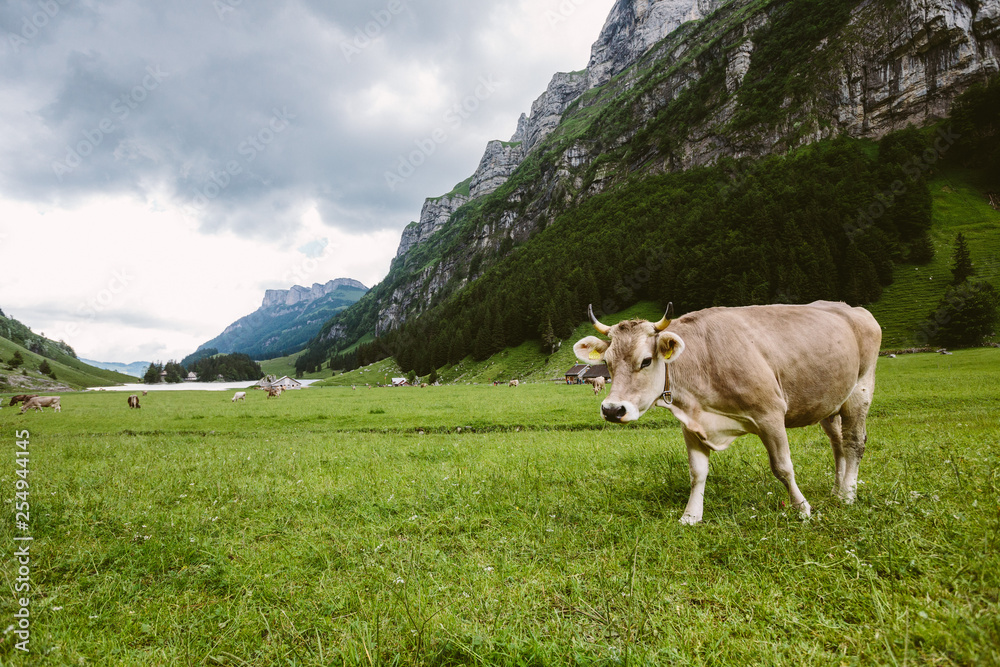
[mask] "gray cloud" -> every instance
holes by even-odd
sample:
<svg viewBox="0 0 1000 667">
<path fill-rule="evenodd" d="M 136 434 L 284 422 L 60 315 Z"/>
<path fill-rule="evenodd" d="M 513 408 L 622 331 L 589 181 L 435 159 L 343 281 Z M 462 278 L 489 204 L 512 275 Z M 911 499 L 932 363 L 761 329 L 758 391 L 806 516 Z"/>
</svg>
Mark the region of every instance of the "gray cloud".
<svg viewBox="0 0 1000 667">
<path fill-rule="evenodd" d="M 249 237 L 271 237 L 295 226 L 305 207 L 316 203 L 325 223 L 349 231 L 402 227 L 418 213 L 423 197 L 441 194 L 473 172 L 488 138 L 506 138 L 554 71 L 539 71 L 530 54 L 506 53 L 494 42 L 505 37 L 491 21 L 494 12 L 507 12 L 528 22 L 542 19 L 516 13 L 516 0 L 502 0 L 485 6 L 453 0 L 369 0 L 364 2 L 191 0 L 155 4 L 94 0 L 9 1 L 0 11 L 0 29 L 6 36 L 0 55 L 1 118 L 9 138 L 0 142 L 0 197 L 66 205 L 95 193 L 165 194 L 195 217 L 206 231 L 231 230 Z M 439 127 L 448 131 L 447 140 L 435 145 L 424 166 L 395 188 L 388 188 L 384 175 Z M 495 90 L 458 126 L 448 124 L 447 109 L 474 94 L 484 76 L 496 82 Z M 513 34 L 527 26 L 505 26 Z"/>
</svg>

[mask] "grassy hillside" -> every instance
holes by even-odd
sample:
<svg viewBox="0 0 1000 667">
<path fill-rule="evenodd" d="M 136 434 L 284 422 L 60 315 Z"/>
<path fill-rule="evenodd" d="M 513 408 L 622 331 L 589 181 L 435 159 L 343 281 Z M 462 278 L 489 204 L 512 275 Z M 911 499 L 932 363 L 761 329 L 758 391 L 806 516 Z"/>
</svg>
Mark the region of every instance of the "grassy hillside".
<svg viewBox="0 0 1000 667">
<path fill-rule="evenodd" d="M 883 327 L 883 348 L 888 349 L 913 346 L 920 323 L 933 311 L 944 294 L 951 277 L 952 256 L 956 235 L 961 232 L 967 239 L 977 276 L 1000 289 L 1000 212 L 991 208 L 983 191 L 977 187 L 977 173 L 958 169 L 950 169 L 936 175 L 929 183 L 933 202 L 933 220 L 930 234 L 935 250 L 935 258 L 927 265 L 900 264 L 894 270 L 894 282 L 885 288 L 882 297 L 869 308 Z"/>
<path fill-rule="evenodd" d="M 50 352 L 51 356 L 47 358 L 33 352 L 5 338 L 0 339 L 0 392 L 15 393 L 30 390 L 50 391 L 68 388 L 72 389 L 119 384 L 135 381 L 132 377 L 111 371 L 107 371 L 90 366 L 64 353 L 58 352 Z M 38 371 L 39 366 L 47 360 L 56 377 L 55 381 Z M 15 352 L 19 352 L 24 362 L 19 368 L 12 368 L 9 363 Z"/>
<path fill-rule="evenodd" d="M 295 361 L 301 353 L 297 353 L 291 355 L 272 359 L 259 361 L 261 368 L 266 375 L 274 375 L 279 378 L 285 376 L 296 377 Z M 315 379 L 326 378 L 330 376 L 330 370 L 325 369 L 316 373 L 307 373 L 302 376 L 305 379 Z"/>
<path fill-rule="evenodd" d="M 572 351 L 573 344 L 579 339 L 595 333 L 590 322 L 578 325 L 556 353 L 550 355 L 544 352 L 537 341 L 528 341 L 516 347 L 506 349 L 484 361 L 476 361 L 470 356 L 458 363 L 438 369 L 439 381 L 444 384 L 491 384 L 495 381 L 506 382 L 515 378 L 526 382 L 537 383 L 563 380 L 565 371 L 578 363 Z M 383 378 L 400 377 L 405 375 L 391 358 L 350 372 L 338 375 L 323 382 L 323 386 L 345 386 L 383 383 Z M 664 314 L 654 302 L 645 301 L 603 319 L 610 324 L 624 319 L 639 318 L 658 320 Z"/>
</svg>

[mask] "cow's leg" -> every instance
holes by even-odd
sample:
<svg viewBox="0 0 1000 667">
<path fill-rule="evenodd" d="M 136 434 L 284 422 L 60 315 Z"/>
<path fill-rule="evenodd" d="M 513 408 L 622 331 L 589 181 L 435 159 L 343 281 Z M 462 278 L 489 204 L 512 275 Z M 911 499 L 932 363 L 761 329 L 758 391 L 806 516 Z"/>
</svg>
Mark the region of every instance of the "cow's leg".
<svg viewBox="0 0 1000 667">
<path fill-rule="evenodd" d="M 699 438 L 685 428 L 683 432 L 689 460 L 690 486 L 690 493 L 687 505 L 680 521 L 683 524 L 691 525 L 699 523 L 703 516 L 704 492 L 709 469 L 709 458 L 711 450 L 698 439 Z"/>
<path fill-rule="evenodd" d="M 844 477 L 846 473 L 846 460 L 843 448 L 842 427 L 842 420 L 839 413 L 821 421 L 821 426 L 828 436 L 830 440 L 833 451 L 835 466 L 835 478 L 833 490 L 834 495 L 840 495 L 840 489 L 843 487 Z"/>
<path fill-rule="evenodd" d="M 791 505 L 799 511 L 800 517 L 807 518 L 811 515 L 811 507 L 799 489 L 795 481 L 794 471 L 791 459 L 786 430 L 782 421 L 770 425 L 762 424 L 759 435 L 769 455 L 770 466 L 773 473 L 787 488 Z"/>
<path fill-rule="evenodd" d="M 855 499 L 859 465 L 864 454 L 867 437 L 866 420 L 871 403 L 874 384 L 874 371 L 860 380 L 854 391 L 840 411 L 842 426 L 841 430 L 843 443 L 842 447 L 844 458 L 844 474 L 838 481 L 837 495 L 846 503 L 853 503 Z"/>
</svg>

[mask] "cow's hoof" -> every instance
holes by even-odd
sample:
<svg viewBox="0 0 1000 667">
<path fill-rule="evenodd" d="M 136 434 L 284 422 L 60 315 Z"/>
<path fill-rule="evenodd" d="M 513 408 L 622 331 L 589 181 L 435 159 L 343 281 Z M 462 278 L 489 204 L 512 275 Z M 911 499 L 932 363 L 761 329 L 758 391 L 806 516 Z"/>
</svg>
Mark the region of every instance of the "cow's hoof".
<svg viewBox="0 0 1000 667">
<path fill-rule="evenodd" d="M 854 489 L 845 491 L 836 487 L 834 487 L 832 494 L 843 503 L 849 505 L 854 504 L 856 495 Z"/>
<path fill-rule="evenodd" d="M 803 503 L 798 507 L 799 513 L 799 520 L 806 520 L 810 519 L 811 515 L 811 506 L 807 503 Z"/>
<path fill-rule="evenodd" d="M 694 516 L 689 514 L 684 514 L 679 521 L 683 525 L 695 525 L 701 522 L 701 517 Z"/>
</svg>

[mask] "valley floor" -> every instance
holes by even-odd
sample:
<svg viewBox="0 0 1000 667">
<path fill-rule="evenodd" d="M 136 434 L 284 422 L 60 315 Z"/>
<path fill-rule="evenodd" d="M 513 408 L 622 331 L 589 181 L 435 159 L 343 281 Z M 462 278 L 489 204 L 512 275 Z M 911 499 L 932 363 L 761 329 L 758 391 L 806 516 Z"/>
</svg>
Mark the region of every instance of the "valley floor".
<svg viewBox="0 0 1000 667">
<path fill-rule="evenodd" d="M 818 427 L 790 431 L 797 480 L 816 512 L 809 522 L 795 518 L 756 438 L 746 437 L 712 458 L 704 525 L 686 528 L 678 523 L 688 492 L 688 469 L 679 427 L 664 409 L 628 428 L 602 423 L 591 388 L 538 381 L 518 387 L 458 386 L 399 389 L 310 388 L 273 399 L 252 392 L 244 404 L 216 392 L 152 392 L 131 412 L 120 393 L 65 393 L 62 413 L 0 411 L 2 497 L 8 507 L 0 532 L 4 553 L 0 663 L 7 665 L 113 665 L 626 664 L 908 664 L 963 665 L 1000 663 L 999 553 L 1000 349 L 881 359 L 857 504 L 845 506 L 833 499 L 830 445 Z M 28 608 L 29 654 L 15 648 L 20 609 Z M 29 546 L 25 571 L 13 552 Z"/>
</svg>

